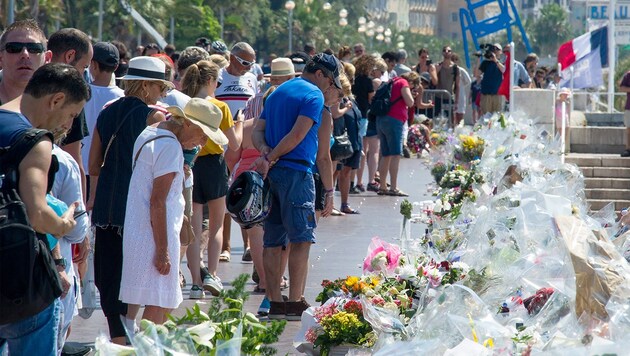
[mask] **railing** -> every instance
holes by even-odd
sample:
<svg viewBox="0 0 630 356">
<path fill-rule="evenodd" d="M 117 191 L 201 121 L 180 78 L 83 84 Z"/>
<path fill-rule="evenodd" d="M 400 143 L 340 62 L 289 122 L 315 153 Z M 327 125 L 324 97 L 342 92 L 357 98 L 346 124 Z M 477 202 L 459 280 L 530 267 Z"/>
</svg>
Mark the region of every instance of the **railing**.
<svg viewBox="0 0 630 356">
<path fill-rule="evenodd" d="M 434 103 L 434 107 L 433 108 L 417 110 L 418 112 L 434 120 L 434 127 L 452 127 L 453 122 L 454 110 L 456 109 L 452 99 L 452 95 L 446 90 L 442 89 L 425 89 L 423 92 L 423 101 L 426 102 L 430 101 Z"/>
</svg>

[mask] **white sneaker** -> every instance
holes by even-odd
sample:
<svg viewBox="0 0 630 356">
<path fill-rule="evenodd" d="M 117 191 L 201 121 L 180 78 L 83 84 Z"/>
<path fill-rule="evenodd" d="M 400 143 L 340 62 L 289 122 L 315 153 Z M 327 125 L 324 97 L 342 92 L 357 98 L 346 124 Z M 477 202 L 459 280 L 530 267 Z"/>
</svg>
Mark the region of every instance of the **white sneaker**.
<svg viewBox="0 0 630 356">
<path fill-rule="evenodd" d="M 210 275 L 205 278 L 204 277 L 203 285 L 203 289 L 210 292 L 214 297 L 219 296 L 219 295 L 223 290 L 223 286 L 221 281 L 219 277 Z"/>
<path fill-rule="evenodd" d="M 203 299 L 205 298 L 205 294 L 203 290 L 203 289 L 196 285 L 193 285 L 191 288 L 189 296 L 189 299 Z"/>
</svg>

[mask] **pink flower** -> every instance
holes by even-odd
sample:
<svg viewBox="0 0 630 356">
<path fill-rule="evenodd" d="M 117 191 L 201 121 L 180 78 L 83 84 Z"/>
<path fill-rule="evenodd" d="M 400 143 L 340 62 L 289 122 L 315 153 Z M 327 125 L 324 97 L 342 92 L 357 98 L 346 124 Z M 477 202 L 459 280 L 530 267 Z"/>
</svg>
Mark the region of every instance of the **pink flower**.
<svg viewBox="0 0 630 356">
<path fill-rule="evenodd" d="M 399 263 L 401 254 L 400 249 L 397 245 L 388 243 L 383 241 L 378 237 L 374 237 L 369 246 L 367 255 L 364 261 L 363 268 L 364 272 L 385 272 L 390 274 L 394 272 Z"/>
<path fill-rule="evenodd" d="M 318 323 L 320 323 L 322 319 L 328 316 L 331 316 L 337 312 L 336 309 L 336 304 L 334 303 L 329 303 L 331 304 L 326 304 L 319 307 L 315 308 L 314 315 L 313 315 L 315 319 Z"/>
<path fill-rule="evenodd" d="M 317 328 L 313 327 L 312 327 L 308 329 L 305 335 L 305 339 L 310 343 L 314 344 L 318 336 Z"/>
</svg>

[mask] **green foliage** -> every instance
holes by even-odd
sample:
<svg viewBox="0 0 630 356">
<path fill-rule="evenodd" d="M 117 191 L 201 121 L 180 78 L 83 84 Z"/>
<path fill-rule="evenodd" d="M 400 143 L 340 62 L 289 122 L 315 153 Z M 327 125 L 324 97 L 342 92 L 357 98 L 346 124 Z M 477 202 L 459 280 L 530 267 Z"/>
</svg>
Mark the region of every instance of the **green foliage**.
<svg viewBox="0 0 630 356">
<path fill-rule="evenodd" d="M 192 309 L 186 309 L 186 315 L 180 318 L 169 317 L 172 323 L 177 326 L 197 325 L 188 329 L 198 337 L 193 337 L 197 352 L 201 355 L 216 355 L 216 345 L 235 339 L 239 324 L 242 328 L 241 345 L 241 353 L 245 355 L 273 355 L 277 351 L 269 345 L 276 342 L 286 326 L 286 320 L 262 323 L 251 313 L 243 311 L 243 306 L 249 295 L 245 290 L 245 286 L 249 278 L 248 274 L 242 274 L 234 280 L 232 284 L 233 288 L 222 292 L 220 296 L 212 299 L 207 313 L 202 311 L 197 303 Z"/>
<path fill-rule="evenodd" d="M 539 18 L 531 24 L 530 40 L 532 44 L 538 46 L 540 49 L 538 54 L 543 56 L 550 55 L 555 55 L 559 46 L 571 38 L 572 34 L 571 26 L 568 20 L 568 15 L 561 6 L 555 3 L 551 3 L 542 7 Z"/>
<path fill-rule="evenodd" d="M 411 215 L 413 210 L 413 206 L 411 202 L 410 203 L 408 199 L 405 199 L 401 202 L 400 207 L 400 213 L 407 219 L 411 219 Z"/>
</svg>

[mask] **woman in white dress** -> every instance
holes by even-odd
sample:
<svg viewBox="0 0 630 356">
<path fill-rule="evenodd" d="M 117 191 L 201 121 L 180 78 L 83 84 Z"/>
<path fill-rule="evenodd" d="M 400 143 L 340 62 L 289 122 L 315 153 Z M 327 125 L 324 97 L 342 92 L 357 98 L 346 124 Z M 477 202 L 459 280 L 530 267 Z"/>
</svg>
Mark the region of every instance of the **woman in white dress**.
<svg viewBox="0 0 630 356">
<path fill-rule="evenodd" d="M 127 318 L 135 319 L 141 305 L 145 305 L 143 317 L 156 323 L 163 323 L 171 310 L 178 307 L 182 300 L 182 294 L 179 285 L 179 235 L 183 221 L 184 201 L 182 194 L 184 163 L 182 149 L 190 149 L 205 143 L 207 139 L 223 144 L 228 140 L 218 128 L 222 118 L 220 110 L 207 100 L 195 98 L 190 100 L 184 109 L 174 106 L 166 109 L 173 115 L 170 119 L 147 127 L 135 141 L 133 169 L 127 203 L 123 237 L 123 263 L 120 300 L 129 304 Z"/>
</svg>

